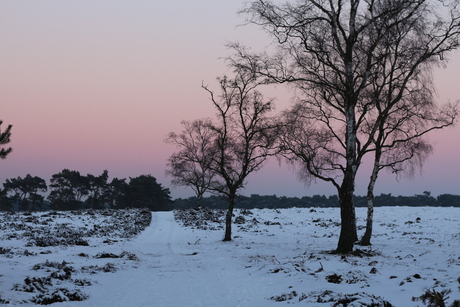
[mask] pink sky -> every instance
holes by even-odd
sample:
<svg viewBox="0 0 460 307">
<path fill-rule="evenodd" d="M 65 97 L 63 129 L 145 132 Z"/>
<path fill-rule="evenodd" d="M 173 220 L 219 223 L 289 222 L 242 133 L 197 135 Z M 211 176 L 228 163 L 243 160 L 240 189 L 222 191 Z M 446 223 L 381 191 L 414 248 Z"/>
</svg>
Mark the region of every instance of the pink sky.
<svg viewBox="0 0 460 307">
<path fill-rule="evenodd" d="M 235 12 L 242 7 L 244 0 L 220 1 L 211 0 L 133 1 L 109 0 L 85 1 L 1 0 L 0 6 L 0 119 L 4 121 L 3 130 L 8 123 L 13 125 L 12 143 L 13 153 L 5 160 L 0 160 L 0 185 L 8 178 L 29 174 L 47 179 L 66 168 L 97 175 L 107 168 L 111 177 L 127 178 L 152 173 L 165 187 L 170 187 L 170 178 L 165 177 L 166 160 L 176 149 L 162 141 L 170 131 L 180 131 L 180 121 L 213 116 L 214 112 L 205 91 L 201 89 L 202 80 L 212 86 L 216 77 L 228 72 L 221 58 L 229 54 L 225 46 L 227 42 L 238 41 L 260 51 L 267 41 L 266 34 L 251 26 L 236 27 L 245 20 Z M 444 193 L 459 194 L 460 172 L 460 127 L 434 133 L 435 152 L 428 160 L 421 175 L 412 180 L 396 181 L 394 177 L 383 174 L 377 183 L 376 192 L 409 195 L 430 191 L 435 195 Z M 271 194 L 293 196 L 320 194 L 332 195 L 336 192 L 331 185 L 319 184 L 306 188 L 290 170 L 273 162 L 251 177 L 244 194 Z M 460 52 L 453 55 L 447 69 L 436 72 L 435 76 L 440 102 L 460 100 Z M 171 188 L 173 198 L 193 196 L 191 189 Z M 357 194 L 363 195 L 368 177 L 364 172 L 358 180 Z M 290 104 L 279 99 L 276 110 L 282 110 Z"/>
</svg>

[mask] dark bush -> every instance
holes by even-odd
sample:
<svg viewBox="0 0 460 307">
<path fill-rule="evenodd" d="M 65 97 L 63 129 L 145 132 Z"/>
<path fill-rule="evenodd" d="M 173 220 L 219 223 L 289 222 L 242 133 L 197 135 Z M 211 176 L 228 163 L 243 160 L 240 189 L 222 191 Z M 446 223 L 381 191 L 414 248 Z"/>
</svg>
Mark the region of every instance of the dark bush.
<svg viewBox="0 0 460 307">
<path fill-rule="evenodd" d="M 11 250 L 10 248 L 6 248 L 0 247 L 0 255 L 5 255 L 12 254 Z"/>
<path fill-rule="evenodd" d="M 182 224 L 183 226 L 188 227 L 195 227 L 199 229 L 209 229 L 214 230 L 218 228 L 221 228 L 224 221 L 224 217 L 226 213 L 226 211 L 222 209 L 213 209 L 202 207 L 197 208 L 187 209 L 180 209 L 174 210 L 174 214 L 175 220 Z"/>
<path fill-rule="evenodd" d="M 0 295 L 0 304 L 10 304 L 10 301 L 9 301 L 5 299 L 3 299 Z"/>
<path fill-rule="evenodd" d="M 49 277 L 26 277 L 24 280 L 24 284 L 16 284 L 13 286 L 13 290 L 27 292 L 39 292 L 44 293 L 48 290 L 48 286 L 52 286 L 52 284 L 51 277 L 47 276 Z"/>
<path fill-rule="evenodd" d="M 237 217 L 236 217 L 234 221 L 235 224 L 244 224 L 246 221 L 245 217 L 241 215 Z"/>
<path fill-rule="evenodd" d="M 59 262 L 54 262 L 46 260 L 44 263 L 40 263 L 36 264 L 32 267 L 32 270 L 37 270 L 47 268 L 55 268 L 59 270 L 61 270 L 65 268 L 71 268 L 72 272 L 73 271 L 75 270 L 70 266 L 68 266 L 69 263 L 65 261 Z"/>
<path fill-rule="evenodd" d="M 342 280 L 342 276 L 340 275 L 338 275 L 334 273 L 334 274 L 326 276 L 326 280 L 330 283 L 333 283 L 340 284 Z"/>
<path fill-rule="evenodd" d="M 75 279 L 74 282 L 75 285 L 83 287 L 84 286 L 91 286 L 92 284 L 93 283 L 89 280 L 85 279 Z"/>
<path fill-rule="evenodd" d="M 89 296 L 83 293 L 79 290 L 71 290 L 64 288 L 58 288 L 52 292 L 44 293 L 34 296 L 31 300 L 33 303 L 41 305 L 47 305 L 59 302 L 72 301 L 81 301 L 86 300 Z"/>
<path fill-rule="evenodd" d="M 93 257 L 99 259 L 104 258 L 120 258 L 120 256 L 112 253 L 101 252 L 103 253 L 99 253 Z"/>
<path fill-rule="evenodd" d="M 295 291 L 291 291 L 293 292 L 283 294 L 276 296 L 269 297 L 271 298 L 269 299 L 277 302 L 281 302 L 289 300 L 291 300 L 296 297 L 297 297 L 297 292 Z"/>
<path fill-rule="evenodd" d="M 92 265 L 88 266 L 83 266 L 81 269 L 81 271 L 86 273 L 95 274 L 98 272 L 102 271 L 103 272 L 112 272 L 112 273 L 117 271 L 117 267 L 112 263 L 108 263 L 103 266 Z"/>
</svg>

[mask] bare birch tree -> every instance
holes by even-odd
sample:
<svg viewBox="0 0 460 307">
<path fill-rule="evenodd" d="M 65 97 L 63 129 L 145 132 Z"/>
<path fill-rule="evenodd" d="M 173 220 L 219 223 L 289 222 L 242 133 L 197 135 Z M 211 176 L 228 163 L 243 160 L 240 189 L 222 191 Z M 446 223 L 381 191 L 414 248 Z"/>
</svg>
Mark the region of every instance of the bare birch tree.
<svg viewBox="0 0 460 307">
<path fill-rule="evenodd" d="M 237 69 L 235 79 L 230 79 L 225 76 L 218 79 L 221 92 L 218 96 L 206 86 L 202 87 L 210 94 L 210 98 L 217 111 L 217 119 L 213 127 L 215 134 L 215 153 L 211 167 L 216 176 L 216 180 L 210 187 L 215 192 L 226 196 L 229 205 L 226 216 L 226 225 L 224 241 L 231 241 L 232 216 L 238 191 L 245 186 L 249 175 L 259 170 L 270 155 L 276 144 L 277 132 L 275 128 L 275 121 L 269 115 L 273 108 L 273 100 L 265 100 L 258 87 L 265 84 L 265 80 L 261 80 L 252 73 Z"/>
<path fill-rule="evenodd" d="M 249 3 L 242 12 L 249 16 L 248 23 L 257 24 L 273 36 L 276 46 L 276 54 L 254 54 L 238 44 L 234 45 L 233 65 L 250 70 L 276 83 L 287 83 L 296 89 L 298 101 L 295 107 L 284 115 L 284 120 L 294 120 L 299 128 L 286 121 L 286 133 L 281 144 L 289 161 L 300 166 L 303 178 L 310 180 L 319 179 L 332 183 L 338 193 L 341 213 L 341 229 L 336 251 L 340 253 L 351 252 L 357 239 L 356 222 L 353 198 L 357 173 L 365 154 L 374 151 L 379 125 L 396 120 L 393 112 L 399 108 L 398 99 L 388 99 L 385 111 L 380 115 L 375 112 L 376 104 L 373 84 L 383 81 L 381 73 L 387 73 L 398 79 L 397 88 L 391 89 L 388 94 L 397 96 L 406 94 L 405 89 L 421 83 L 422 72 L 430 68 L 433 63 L 442 62 L 448 52 L 459 47 L 460 19 L 457 1 L 435 1 L 413 0 L 407 1 L 369 0 L 365 1 L 353 0 L 345 1 L 305 0 L 279 5 L 260 0 Z M 410 108 L 414 112 L 422 112 L 414 116 L 423 116 L 426 109 Z M 404 61 L 406 56 L 413 56 L 409 61 Z M 404 143 L 404 137 L 394 144 Z M 404 33 L 393 39 L 393 34 Z M 404 47 L 405 52 L 399 56 Z M 405 138 L 407 142 L 413 138 Z"/>
<path fill-rule="evenodd" d="M 374 144 L 369 151 L 374 151 L 374 160 L 367 191 L 368 211 L 367 215 L 366 232 L 360 241 L 360 245 L 369 245 L 372 236 L 374 187 L 380 170 L 385 168 L 394 173 L 398 174 L 402 173 L 411 177 L 414 176 L 415 170 L 421 168 L 426 158 L 432 153 L 433 149 L 426 137 L 426 133 L 453 125 L 458 113 L 458 104 L 447 104 L 441 107 L 436 104 L 434 95 L 435 89 L 432 76 L 432 70 L 441 63 L 445 55 L 441 48 L 437 56 L 427 57 L 426 43 L 431 44 L 425 39 L 415 40 L 421 32 L 426 31 L 425 15 L 415 14 L 404 22 L 390 29 L 374 52 L 374 60 L 378 69 L 369 79 L 370 86 L 366 88 L 367 95 L 363 95 L 364 98 L 373 102 L 373 108 L 369 110 L 361 130 L 364 135 L 368 135 Z M 444 14 L 450 14 L 452 21 L 458 23 L 458 11 L 445 11 Z M 455 39 L 451 42 L 455 48 Z"/>
<path fill-rule="evenodd" d="M 368 211 L 367 215 L 366 232 L 360 241 L 360 245 L 370 245 L 370 240 L 372 235 L 374 187 L 380 170 L 386 169 L 396 174 L 403 174 L 413 177 L 416 169 L 421 169 L 426 158 L 432 153 L 433 148 L 425 136 L 430 132 L 453 125 L 458 115 L 458 103 L 440 106 L 436 104 L 434 93 L 435 89 L 432 77 L 432 70 L 440 63 L 441 57 L 435 57 L 420 65 L 421 69 L 411 71 L 426 51 L 421 44 L 417 49 L 414 43 L 406 39 L 414 29 L 423 29 L 425 20 L 418 18 L 394 28 L 375 52 L 375 58 L 381 70 L 370 78 L 370 86 L 365 90 L 369 92 L 366 98 L 373 102 L 373 108 L 369 110 L 364 123 L 361 127 L 361 132 L 371 138 L 374 145 L 368 151 L 374 151 L 374 159 L 367 191 Z"/>
</svg>

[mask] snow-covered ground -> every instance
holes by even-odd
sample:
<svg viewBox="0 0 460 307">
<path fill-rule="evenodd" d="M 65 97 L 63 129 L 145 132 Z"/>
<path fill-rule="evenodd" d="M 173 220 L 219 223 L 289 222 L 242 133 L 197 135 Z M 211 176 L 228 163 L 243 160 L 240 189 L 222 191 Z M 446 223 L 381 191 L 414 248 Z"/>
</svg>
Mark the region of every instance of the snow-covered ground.
<svg viewBox="0 0 460 307">
<path fill-rule="evenodd" d="M 223 231 L 222 216 L 211 216 L 211 211 L 196 211 L 178 212 L 177 216 L 195 217 L 191 226 L 184 226 L 174 218 L 174 212 L 153 212 L 150 226 L 136 235 L 136 230 L 143 229 L 138 212 L 127 211 L 120 220 L 112 218 L 108 212 L 59 214 L 51 215 L 43 211 L 28 216 L 0 212 L 0 302 L 12 305 L 35 305 L 30 301 L 43 302 L 48 298 L 83 299 L 52 304 L 58 306 L 281 306 L 288 304 L 302 306 L 333 306 L 341 300 L 347 306 L 369 306 L 386 301 L 395 306 L 423 306 L 422 302 L 412 302 L 412 297 L 422 295 L 426 289 L 452 289 L 448 303 L 460 298 L 460 208 L 431 208 L 385 207 L 375 209 L 374 237 L 370 248 L 357 246 L 355 255 L 336 255 L 329 252 L 336 247 L 339 230 L 339 208 L 330 208 L 235 211 L 234 241 L 222 243 Z M 365 209 L 357 208 L 359 234 L 365 224 Z M 203 212 L 211 219 L 203 225 Z"/>
</svg>

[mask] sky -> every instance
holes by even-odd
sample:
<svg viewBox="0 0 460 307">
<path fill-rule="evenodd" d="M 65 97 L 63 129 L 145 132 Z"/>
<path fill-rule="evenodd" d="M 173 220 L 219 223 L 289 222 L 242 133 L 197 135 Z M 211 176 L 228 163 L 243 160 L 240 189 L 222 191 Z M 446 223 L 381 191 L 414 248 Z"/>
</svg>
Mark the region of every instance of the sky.
<svg viewBox="0 0 460 307">
<path fill-rule="evenodd" d="M 5 179 L 29 174 L 47 179 L 66 168 L 85 174 L 99 175 L 107 168 L 110 177 L 127 178 L 151 173 L 163 186 L 170 188 L 172 198 L 194 196 L 191 189 L 172 187 L 165 174 L 167 158 L 178 149 L 163 142 L 169 132 L 181 130 L 180 121 L 215 116 L 208 94 L 200 87 L 204 83 L 217 90 L 215 78 L 230 72 L 222 58 L 231 55 L 225 44 L 238 41 L 256 51 L 262 51 L 269 41 L 268 36 L 255 26 L 242 26 L 245 18 L 236 12 L 243 7 L 244 0 L 221 1 L 203 0 L 148 1 L 144 0 L 47 1 L 0 0 L 0 120 L 3 120 L 2 131 L 9 124 L 13 124 L 11 145 L 13 152 L 4 160 L 0 160 L 0 185 Z M 435 147 L 434 153 L 425 164 L 422 172 L 413 179 L 403 179 L 382 173 L 375 188 L 376 194 L 411 195 L 429 191 L 435 196 L 443 193 L 459 194 L 460 180 L 460 126 L 433 133 L 431 138 Z M 293 170 L 273 160 L 257 173 L 250 176 L 243 194 L 298 196 L 319 194 L 330 195 L 337 193 L 331 184 L 319 183 L 307 187 L 299 181 Z M 460 90 L 458 74 L 460 67 L 460 52 L 451 55 L 447 68 L 436 70 L 434 76 L 440 102 L 460 100 Z M 362 172 L 357 180 L 356 194 L 364 195 L 369 175 Z M 277 98 L 277 112 L 290 106 L 289 97 L 283 94 Z"/>
</svg>

